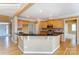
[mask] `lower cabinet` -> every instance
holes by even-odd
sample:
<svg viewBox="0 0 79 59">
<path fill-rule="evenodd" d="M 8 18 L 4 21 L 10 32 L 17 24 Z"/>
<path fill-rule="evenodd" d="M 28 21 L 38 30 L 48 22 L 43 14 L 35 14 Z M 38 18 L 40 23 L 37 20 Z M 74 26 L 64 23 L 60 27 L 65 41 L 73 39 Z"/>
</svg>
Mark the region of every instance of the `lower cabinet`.
<svg viewBox="0 0 79 59">
<path fill-rule="evenodd" d="M 30 53 L 28 52 L 35 53 L 54 53 L 60 46 L 60 35 L 56 36 L 18 36 L 18 46 L 20 50 L 24 53 Z"/>
<path fill-rule="evenodd" d="M 49 39 L 52 40 L 52 51 L 54 51 L 58 48 L 60 47 L 60 35 L 56 36 L 50 36 Z"/>
</svg>

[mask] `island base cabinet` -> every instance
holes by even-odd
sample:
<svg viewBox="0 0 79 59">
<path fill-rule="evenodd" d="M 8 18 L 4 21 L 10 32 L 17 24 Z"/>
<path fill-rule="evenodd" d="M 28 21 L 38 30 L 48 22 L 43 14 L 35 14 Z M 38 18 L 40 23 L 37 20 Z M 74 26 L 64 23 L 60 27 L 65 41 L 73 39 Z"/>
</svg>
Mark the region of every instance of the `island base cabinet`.
<svg viewBox="0 0 79 59">
<path fill-rule="evenodd" d="M 26 54 L 52 54 L 59 48 L 60 44 L 60 36 L 20 36 L 18 40 L 18 46 L 23 53 Z"/>
<path fill-rule="evenodd" d="M 24 50 L 27 54 L 27 52 L 30 53 L 47 53 L 52 51 L 52 45 L 51 41 L 47 40 L 43 39 L 45 40 L 39 39 L 41 40 L 37 39 L 38 40 L 34 39 L 36 40 L 28 40 L 27 42 L 27 39 L 25 44 L 24 42 Z"/>
<path fill-rule="evenodd" d="M 52 40 L 52 52 L 55 52 L 60 46 L 60 35 L 58 36 L 50 36 L 49 39 Z"/>
<path fill-rule="evenodd" d="M 23 36 L 19 36 L 18 39 L 18 47 L 23 53 L 24 49 L 24 43 Z"/>
</svg>

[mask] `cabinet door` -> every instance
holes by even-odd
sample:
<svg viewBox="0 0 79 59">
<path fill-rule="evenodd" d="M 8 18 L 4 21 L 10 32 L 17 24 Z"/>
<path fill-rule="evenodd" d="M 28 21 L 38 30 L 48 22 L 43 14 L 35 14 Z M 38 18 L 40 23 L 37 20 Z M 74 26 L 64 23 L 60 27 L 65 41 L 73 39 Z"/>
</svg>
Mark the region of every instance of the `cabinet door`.
<svg viewBox="0 0 79 59">
<path fill-rule="evenodd" d="M 54 28 L 64 28 L 64 21 L 62 20 L 49 20 L 48 22 L 49 26 L 50 24 L 53 25 Z"/>
<path fill-rule="evenodd" d="M 40 22 L 40 28 L 47 28 L 48 22 L 47 21 L 44 21 Z"/>
</svg>

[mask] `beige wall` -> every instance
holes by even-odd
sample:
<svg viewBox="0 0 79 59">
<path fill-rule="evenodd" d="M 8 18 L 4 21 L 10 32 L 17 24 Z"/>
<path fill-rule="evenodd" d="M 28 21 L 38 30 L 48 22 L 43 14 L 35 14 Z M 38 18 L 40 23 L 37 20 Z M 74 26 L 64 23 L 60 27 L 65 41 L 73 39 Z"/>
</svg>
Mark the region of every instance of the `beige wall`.
<svg viewBox="0 0 79 59">
<path fill-rule="evenodd" d="M 77 44 L 79 44 L 79 16 L 77 19 Z"/>
<path fill-rule="evenodd" d="M 10 22 L 10 18 L 11 17 L 7 16 L 0 15 L 0 22 Z"/>
</svg>

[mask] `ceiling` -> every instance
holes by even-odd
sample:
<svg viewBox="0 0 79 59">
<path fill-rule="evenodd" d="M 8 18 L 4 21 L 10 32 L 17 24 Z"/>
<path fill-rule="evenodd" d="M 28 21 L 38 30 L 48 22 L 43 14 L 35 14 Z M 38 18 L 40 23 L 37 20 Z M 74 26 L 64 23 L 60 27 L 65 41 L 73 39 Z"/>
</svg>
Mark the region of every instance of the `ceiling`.
<svg viewBox="0 0 79 59">
<path fill-rule="evenodd" d="M 32 19 L 30 20 L 38 18 L 43 19 L 50 19 L 63 18 L 75 16 L 79 16 L 79 3 L 36 3 L 27 10 L 23 12 L 20 16 L 20 18 L 24 19 L 28 18 L 26 19 Z M 13 16 L 17 10 L 18 9 L 22 6 L 22 4 L 16 3 L 17 4 L 10 3 L 8 4 L 0 4 L 0 15 L 11 16 Z"/>
<path fill-rule="evenodd" d="M 0 15 L 11 16 L 13 16 L 18 8 L 23 4 L 16 4 L 10 3 L 12 4 L 8 3 L 6 4 L 0 4 Z"/>
<path fill-rule="evenodd" d="M 51 19 L 62 18 L 74 16 L 79 16 L 79 3 L 39 3 L 35 4 L 26 11 L 24 12 L 20 15 L 21 17 L 32 18 L 36 18 L 47 19 Z"/>
</svg>

